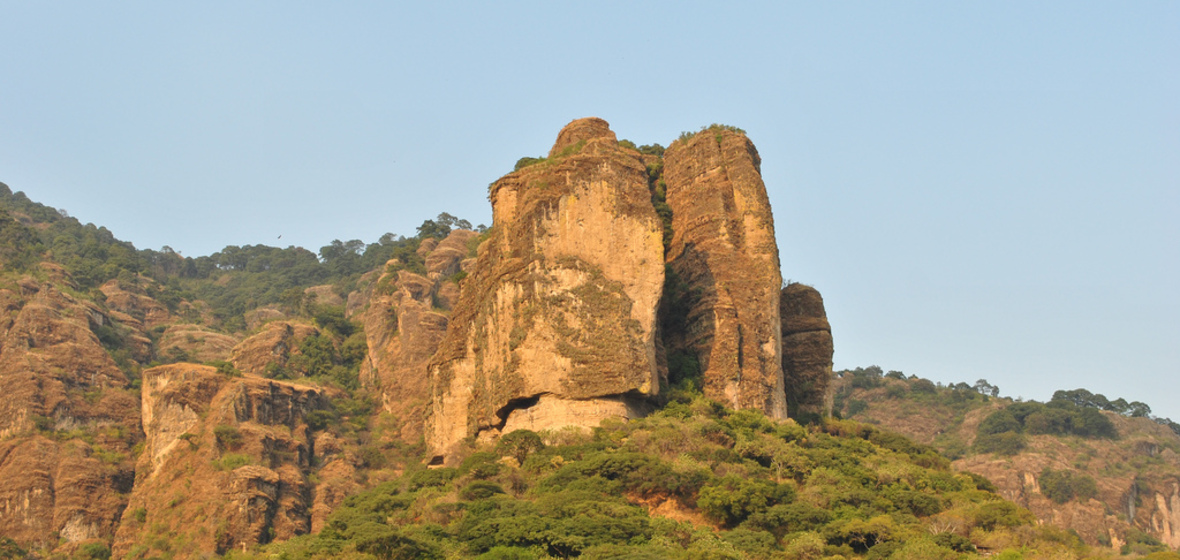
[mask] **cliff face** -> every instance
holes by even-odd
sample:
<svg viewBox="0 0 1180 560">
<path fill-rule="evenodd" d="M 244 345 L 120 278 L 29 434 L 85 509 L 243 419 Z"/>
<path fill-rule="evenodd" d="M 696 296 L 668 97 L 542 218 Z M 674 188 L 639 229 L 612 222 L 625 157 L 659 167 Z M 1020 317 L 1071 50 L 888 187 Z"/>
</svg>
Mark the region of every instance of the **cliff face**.
<svg viewBox="0 0 1180 560">
<path fill-rule="evenodd" d="M 756 408 L 775 418 L 786 417 L 779 310 L 781 275 L 769 200 L 760 173 L 760 159 L 752 143 L 743 134 L 721 127 L 714 127 L 672 144 L 665 153 L 664 174 L 667 204 L 671 207 L 673 236 L 667 255 L 667 263 L 683 285 L 684 324 L 669 333 L 668 352 L 692 355 L 699 361 L 706 395 L 736 408 Z"/>
<path fill-rule="evenodd" d="M 832 376 L 833 342 L 830 325 L 826 317 L 822 296 L 812 287 L 797 283 L 792 283 L 782 289 L 780 300 L 780 313 L 782 328 L 782 361 L 788 409 L 791 415 L 812 414 L 829 415 L 831 406 L 828 388 Z"/>
<path fill-rule="evenodd" d="M 430 392 L 426 366 L 442 340 L 448 325 L 448 314 L 459 293 L 459 285 L 453 276 L 462 271 L 464 263 L 471 264 L 468 247 L 479 234 L 473 231 L 454 230 L 441 243 L 430 239 L 419 247 L 419 254 L 425 262 L 425 274 L 418 274 L 402 268 L 404 263 L 390 262 L 383 273 L 363 292 L 350 299 L 350 308 L 363 324 L 368 345 L 368 358 L 362 365 L 360 376 L 364 387 L 377 391 L 384 411 L 394 416 L 401 427 L 398 435 L 404 442 L 413 442 L 423 435 L 424 416 L 430 399 Z"/>
<path fill-rule="evenodd" d="M 69 542 L 110 535 L 119 515 L 133 476 L 129 459 L 131 447 L 140 439 L 138 404 L 135 395 L 126 389 L 127 379 L 103 347 L 95 329 L 109 337 L 124 329 L 93 303 L 69 295 L 71 281 L 58 267 L 43 265 L 48 281 L 25 277 L 10 288 L 0 288 L 0 394 L 5 395 L 0 401 L 0 534 L 22 542 L 57 545 L 54 533 Z"/>
<path fill-rule="evenodd" d="M 207 366 L 172 364 L 143 371 L 142 415 L 146 444 L 136 467 L 136 481 L 115 539 L 114 554 L 147 553 L 158 535 L 168 535 L 167 542 L 184 543 L 188 550 L 171 550 L 181 558 L 210 550 L 218 553 L 306 533 L 313 529 L 313 514 L 322 499 L 315 486 L 306 479 L 314 464 L 328 465 L 345 458 L 316 448 L 318 433 L 308 425 L 311 413 L 331 409 L 326 390 L 249 377 L 228 377 Z"/>
<path fill-rule="evenodd" d="M 581 119 L 563 129 L 548 158 L 503 177 L 489 188 L 494 217 L 492 234 L 482 247 L 451 317 L 451 325 L 429 367 L 433 391 L 427 443 L 441 457 L 467 436 L 493 436 L 508 426 L 538 430 L 571 425 L 590 426 L 607 417 L 635 415 L 645 396 L 658 393 L 661 372 L 656 361 L 656 313 L 664 280 L 662 226 L 650 200 L 646 168 L 638 152 L 620 148 L 614 134 L 602 119 Z"/>
</svg>

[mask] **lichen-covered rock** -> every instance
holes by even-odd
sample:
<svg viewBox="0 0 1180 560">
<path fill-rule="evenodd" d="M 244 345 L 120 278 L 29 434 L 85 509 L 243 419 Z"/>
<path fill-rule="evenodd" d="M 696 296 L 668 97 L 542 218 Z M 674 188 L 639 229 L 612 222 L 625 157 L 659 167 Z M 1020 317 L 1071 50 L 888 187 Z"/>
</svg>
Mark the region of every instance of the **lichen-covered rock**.
<svg viewBox="0 0 1180 560">
<path fill-rule="evenodd" d="M 274 377 L 274 373 L 281 371 L 288 375 L 296 372 L 286 371 L 286 366 L 292 357 L 299 354 L 299 347 L 303 340 L 319 332 L 315 326 L 301 322 L 276 320 L 265 324 L 261 331 L 243 340 L 232 349 L 229 361 L 244 374 L 262 377 Z"/>
<path fill-rule="evenodd" d="M 673 236 L 666 259 L 683 291 L 672 296 L 680 298 L 682 323 L 669 332 L 668 354 L 686 354 L 699 362 L 706 395 L 734 407 L 759 409 L 775 418 L 787 416 L 782 370 L 779 307 L 781 276 L 770 204 L 760 172 L 760 157 L 746 135 L 724 127 L 714 127 L 672 144 L 665 152 L 664 174 L 667 204 L 671 207 Z"/>
<path fill-rule="evenodd" d="M 149 330 L 172 322 L 173 318 L 167 307 L 157 301 L 145 293 L 145 287 L 153 286 L 156 282 L 145 277 L 137 277 L 135 286 L 125 286 L 117 280 L 112 280 L 102 285 L 100 289 L 105 296 L 105 304 L 112 309 L 125 313 L 141 321 L 145 329 Z"/>
<path fill-rule="evenodd" d="M 0 289 L 0 394 L 5 395 L 0 401 L 0 534 L 29 545 L 55 547 L 59 537 L 67 543 L 111 536 L 132 481 L 131 448 L 140 438 L 138 400 L 127 388 L 128 381 L 101 343 L 96 331 L 111 339 L 126 331 L 92 302 L 79 300 L 62 289 L 72 283 L 60 266 L 45 268 L 50 280 L 42 283 L 30 277 L 17 280 L 13 289 Z"/>
<path fill-rule="evenodd" d="M 227 360 L 234 348 L 240 341 L 234 336 L 217 332 L 198 325 L 190 324 L 176 324 L 168 327 L 160 337 L 158 345 L 158 353 L 162 356 L 169 357 L 176 356 L 183 359 L 177 361 L 203 362 Z"/>
<path fill-rule="evenodd" d="M 831 380 L 834 348 L 830 325 L 827 319 L 821 294 L 814 288 L 798 283 L 792 283 L 782 289 L 780 304 L 780 313 L 782 324 L 782 359 L 788 409 L 792 416 L 803 414 L 830 414 L 830 407 L 828 387 Z"/>
<path fill-rule="evenodd" d="M 134 546 L 152 543 L 154 534 L 169 534 L 188 544 L 188 550 L 171 550 L 175 558 L 191 557 L 212 551 L 222 554 L 228 551 L 311 532 L 316 489 L 306 476 L 322 463 L 324 469 L 332 460 L 320 460 L 313 444 L 317 433 L 307 424 L 310 413 L 330 409 L 329 394 L 323 389 L 248 377 L 227 377 L 208 365 L 172 364 L 143 371 L 142 415 L 146 444 L 137 464 L 135 485 L 116 535 L 114 550 L 117 557 L 128 553 Z"/>
<path fill-rule="evenodd" d="M 360 314 L 367 340 L 369 359 L 362 364 L 360 375 L 362 384 L 379 392 L 383 410 L 396 418 L 401 427 L 398 437 L 405 442 L 416 442 L 423 434 L 424 415 L 431 396 L 426 368 L 427 363 L 438 347 L 447 329 L 450 309 L 458 297 L 459 289 L 455 276 L 468 253 L 468 244 L 479 234 L 466 230 L 454 230 L 440 242 L 430 238 L 423 241 L 418 251 L 425 261 L 425 274 L 419 274 L 403 269 L 401 263 L 391 262 L 377 280 L 349 299 L 352 307 Z"/>
<path fill-rule="evenodd" d="M 433 397 L 426 441 L 436 455 L 444 456 L 465 437 L 496 435 L 505 425 L 538 428 L 528 407 L 554 399 L 576 401 L 641 401 L 658 392 L 661 373 L 656 361 L 656 313 L 664 279 L 662 225 L 652 205 L 646 168 L 637 152 L 619 147 L 614 134 L 602 119 L 580 119 L 562 130 L 549 158 L 505 176 L 489 188 L 495 222 L 490 238 L 481 245 L 475 266 L 465 281 L 444 340 L 429 367 Z M 608 416 L 625 416 L 634 406 L 605 406 L 584 407 L 601 412 L 569 420 L 575 425 L 591 425 Z"/>
</svg>

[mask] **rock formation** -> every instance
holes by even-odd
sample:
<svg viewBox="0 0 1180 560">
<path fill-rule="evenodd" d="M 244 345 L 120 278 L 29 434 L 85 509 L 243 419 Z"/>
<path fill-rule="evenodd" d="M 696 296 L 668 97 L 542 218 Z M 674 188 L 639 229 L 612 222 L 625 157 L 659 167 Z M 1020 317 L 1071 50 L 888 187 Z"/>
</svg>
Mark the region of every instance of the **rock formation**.
<svg viewBox="0 0 1180 560">
<path fill-rule="evenodd" d="M 127 390 L 128 380 L 104 348 L 95 330 L 110 338 L 126 332 L 95 304 L 69 295 L 70 279 L 58 266 L 43 265 L 48 282 L 26 277 L 16 281 L 15 289 L 0 289 L 0 395 L 0 503 L 0 534 L 22 542 L 57 545 L 53 533 L 70 542 L 111 534 L 133 477 L 127 456 L 140 437 L 137 396 Z M 89 442 L 61 437 L 76 433 L 89 435 Z"/>
<path fill-rule="evenodd" d="M 266 323 L 259 332 L 247 338 L 232 349 L 229 361 L 244 374 L 262 377 L 275 377 L 277 372 L 283 372 L 287 376 L 299 376 L 295 371 L 288 372 L 288 364 L 292 357 L 299 355 L 299 346 L 304 339 L 319 332 L 316 327 L 303 322 L 278 320 Z"/>
<path fill-rule="evenodd" d="M 368 346 L 368 358 L 362 365 L 360 376 L 363 385 L 378 392 L 384 411 L 394 416 L 400 425 L 399 438 L 407 442 L 416 442 L 422 435 L 425 412 L 428 406 L 430 394 L 426 365 L 442 340 L 448 326 L 448 315 L 459 294 L 459 287 L 455 275 L 462 271 L 464 261 L 470 263 L 468 246 L 479 236 L 475 231 L 454 230 L 441 243 L 431 238 L 423 242 L 418 252 L 425 264 L 421 275 L 405 268 L 407 263 L 395 261 L 387 264 L 386 270 L 362 292 L 356 293 L 349 303 L 349 311 L 363 323 Z"/>
<path fill-rule="evenodd" d="M 782 325 L 782 365 L 789 413 L 794 417 L 804 414 L 814 414 L 829 415 L 831 406 L 828 389 L 832 375 L 833 343 L 831 328 L 827 319 L 822 297 L 818 291 L 804 284 L 792 283 L 782 289 L 780 301 L 780 314 Z"/>
<path fill-rule="evenodd" d="M 725 127 L 715 126 L 672 144 L 666 151 L 663 174 L 666 182 L 666 199 L 673 212 L 673 235 L 666 259 L 683 291 L 668 296 L 678 298 L 684 323 L 669 333 L 669 355 L 688 355 L 699 361 L 705 395 L 734 407 L 760 409 L 774 418 L 785 418 L 787 411 L 782 370 L 779 306 L 781 276 L 770 205 L 760 172 L 760 157 L 746 135 Z"/>
<path fill-rule="evenodd" d="M 646 168 L 638 152 L 620 147 L 605 121 L 591 118 L 574 121 L 563 129 L 547 158 L 502 177 L 489 188 L 495 222 L 490 238 L 483 244 L 453 312 L 446 335 L 429 366 L 433 397 L 426 443 L 440 459 L 468 436 L 493 436 L 507 426 L 537 430 L 569 425 L 590 426 L 605 418 L 634 416 L 646 397 L 658 393 L 661 373 L 657 363 L 656 314 L 664 279 L 662 225 L 651 203 Z"/>
<path fill-rule="evenodd" d="M 331 408 L 326 390 L 249 377 L 228 377 L 212 367 L 187 364 L 172 364 L 143 371 L 142 415 L 146 444 L 136 467 L 136 481 L 116 536 L 114 551 L 117 556 L 137 552 L 146 552 L 155 535 L 171 535 L 170 542 L 185 542 L 190 549 L 171 552 L 185 557 L 210 550 L 222 554 L 229 550 L 303 534 L 312 531 L 312 512 L 317 504 L 317 492 L 307 478 L 313 463 L 327 464 L 342 458 L 316 449 L 317 434 L 309 425 L 310 414 Z"/>
</svg>

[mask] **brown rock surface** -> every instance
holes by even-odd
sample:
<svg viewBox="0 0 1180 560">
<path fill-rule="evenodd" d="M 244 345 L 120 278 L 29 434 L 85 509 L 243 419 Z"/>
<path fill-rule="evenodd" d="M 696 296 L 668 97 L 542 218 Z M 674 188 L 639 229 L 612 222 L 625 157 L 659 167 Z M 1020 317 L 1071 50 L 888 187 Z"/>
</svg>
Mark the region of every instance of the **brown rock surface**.
<svg viewBox="0 0 1180 560">
<path fill-rule="evenodd" d="M 664 178 L 667 184 L 666 199 L 673 212 L 673 235 L 666 262 L 685 286 L 688 297 L 685 324 L 669 335 L 668 352 L 684 352 L 697 357 L 703 372 L 705 395 L 737 408 L 756 408 L 777 419 L 787 416 L 782 369 L 779 306 L 781 276 L 770 205 L 760 173 L 760 157 L 746 135 L 716 126 L 673 144 L 665 151 Z"/>
<path fill-rule="evenodd" d="M 620 148 L 613 134 L 601 119 L 581 119 L 563 129 L 549 159 L 504 176 L 490 187 L 494 224 L 490 238 L 480 247 L 478 260 L 465 282 L 445 337 L 429 367 L 433 397 L 426 442 L 437 455 L 444 455 L 467 436 L 494 436 L 504 426 L 534 427 L 527 409 L 543 399 L 637 401 L 658 392 L 661 373 L 656 362 L 656 311 L 663 284 L 662 225 L 651 204 L 645 167 L 637 152 Z M 598 418 L 571 414 L 565 421 L 545 413 L 545 427 L 563 424 L 591 425 L 605 417 L 623 415 L 625 408 L 604 405 Z"/>
<path fill-rule="evenodd" d="M 360 312 L 369 348 L 369 358 L 361 365 L 361 381 L 365 386 L 377 389 L 380 393 L 383 410 L 395 417 L 401 426 L 399 438 L 407 442 L 415 442 L 423 433 L 424 416 L 430 397 L 430 392 L 426 367 L 428 361 L 437 349 L 447 329 L 451 303 L 458 298 L 459 287 L 451 278 L 467 255 L 469 242 L 479 234 L 466 230 L 454 230 L 441 242 L 422 243 L 430 250 L 420 252 L 424 258 L 427 272 L 425 276 L 402 269 L 400 263 L 392 262 L 384 273 L 364 292 L 359 292 L 356 301 L 350 294 L 350 306 Z"/>
<path fill-rule="evenodd" d="M 195 557 L 212 551 L 219 553 L 311 532 L 316 488 L 306 477 L 320 461 L 313 443 L 318 437 L 306 423 L 309 413 L 331 407 L 325 390 L 262 379 L 221 375 L 212 367 L 187 364 L 174 364 L 144 370 L 142 412 L 146 444 L 137 464 L 135 485 L 117 533 L 114 550 L 116 556 L 126 554 L 137 546 L 150 546 L 156 535 L 169 535 L 171 542 L 184 542 L 186 548 L 170 550 L 175 558 Z M 325 469 L 340 456 L 326 458 Z"/>
<path fill-rule="evenodd" d="M 136 424 L 134 406 L 128 411 L 119 402 L 108 402 L 106 389 L 122 389 L 129 381 L 100 343 L 92 329 L 111 324 L 110 320 L 92 303 L 78 300 L 50 284 L 40 284 L 31 280 L 21 283 L 22 296 L 7 290 L 0 298 L 10 310 L 0 340 L 0 393 L 6 396 L 0 400 L 0 438 L 32 430 L 37 417 L 46 418 L 49 426 L 61 430 L 119 424 Z"/>
<path fill-rule="evenodd" d="M 792 283 L 782 289 L 780 301 L 780 316 L 782 323 L 782 361 L 788 410 L 793 417 L 801 413 L 830 415 L 830 397 L 828 389 L 832 375 L 833 341 L 821 294 L 812 287 L 797 283 Z"/>
<path fill-rule="evenodd" d="M 168 327 L 161 336 L 158 345 L 158 353 L 164 357 L 174 353 L 181 353 L 188 358 L 184 361 L 205 362 L 228 359 L 233 348 L 238 344 L 239 340 L 234 336 L 213 331 L 199 325 L 187 324 L 177 324 Z"/>
<path fill-rule="evenodd" d="M 26 544 L 54 547 L 58 544 L 55 533 L 67 543 L 111 535 L 132 479 L 129 450 L 140 437 L 138 403 L 133 393 L 125 389 L 128 380 L 101 344 L 93 329 L 106 328 L 108 333 L 121 328 L 95 304 L 77 299 L 57 286 L 71 283 L 58 267 L 48 272 L 52 282 L 41 283 L 28 276 L 15 282 L 17 291 L 0 288 L 0 393 L 6 397 L 0 400 L 0 534 Z"/>
<path fill-rule="evenodd" d="M 137 287 L 126 287 L 117 280 L 112 280 L 102 285 L 100 289 L 106 297 L 105 304 L 110 308 L 131 316 L 141 321 L 144 329 L 148 330 L 171 323 L 174 318 L 165 306 L 146 294 L 143 287 L 155 283 L 146 277 L 137 277 Z"/>
<path fill-rule="evenodd" d="M 313 297 L 316 304 L 320 305 L 337 306 L 345 304 L 345 300 L 337 292 L 335 287 L 331 285 L 319 285 L 306 288 L 304 292 L 306 296 Z"/>
<path fill-rule="evenodd" d="M 81 440 L 55 441 L 39 435 L 35 435 L 0 441 L 0 534 L 27 545 L 53 548 L 58 545 L 58 537 L 70 543 L 97 538 L 108 538 L 113 534 L 126 502 L 125 494 L 130 491 L 134 475 L 130 465 L 123 462 L 128 450 L 124 445 L 120 455 L 104 455 L 96 450 L 106 451 L 100 446 L 95 447 Z"/>
<path fill-rule="evenodd" d="M 292 357 L 299 354 L 300 343 L 307 337 L 319 332 L 313 325 L 300 322 L 276 320 L 265 324 L 260 332 L 246 338 L 231 350 L 229 361 L 244 374 L 261 377 L 268 377 L 268 367 L 285 368 Z"/>
</svg>

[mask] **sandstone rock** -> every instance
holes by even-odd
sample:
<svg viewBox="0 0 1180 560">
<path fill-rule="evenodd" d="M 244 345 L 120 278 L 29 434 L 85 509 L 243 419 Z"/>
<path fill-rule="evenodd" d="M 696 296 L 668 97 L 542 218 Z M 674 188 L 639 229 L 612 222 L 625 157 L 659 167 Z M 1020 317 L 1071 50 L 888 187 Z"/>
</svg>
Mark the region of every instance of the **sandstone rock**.
<svg viewBox="0 0 1180 560">
<path fill-rule="evenodd" d="M 468 243 L 480 234 L 473 231 L 465 230 L 454 230 L 431 251 L 426 255 L 425 264 L 428 274 L 432 276 L 446 277 L 461 272 L 460 264 L 468 255 Z"/>
<path fill-rule="evenodd" d="M 696 356 L 703 373 L 705 395 L 734 407 L 759 409 L 773 417 L 782 418 L 787 415 L 782 371 L 779 308 L 781 277 L 770 205 L 760 173 L 760 159 L 752 143 L 742 134 L 717 126 L 672 144 L 665 152 L 666 199 L 673 212 L 673 236 L 666 260 L 685 288 L 682 294 L 670 294 L 682 298 L 684 323 L 669 333 L 668 352 Z"/>
<path fill-rule="evenodd" d="M 144 329 L 148 330 L 171 323 L 173 319 L 171 314 L 165 306 L 146 294 L 142 287 L 124 287 L 118 280 L 111 280 L 99 288 L 106 297 L 105 304 L 109 307 L 136 318 L 142 322 Z M 154 281 L 140 276 L 136 281 L 145 285 L 154 283 Z"/>
<path fill-rule="evenodd" d="M 831 402 L 828 388 L 832 377 L 833 339 L 820 293 L 812 287 L 797 283 L 792 283 L 782 289 L 780 303 L 780 315 L 782 323 L 782 360 L 788 409 L 791 415 L 808 414 L 830 415 Z"/>
<path fill-rule="evenodd" d="M 18 299 L 8 291 L 6 307 L 20 307 L 0 336 L 0 393 L 6 396 L 0 400 L 0 438 L 31 430 L 37 417 L 46 418 L 55 429 L 68 429 L 78 426 L 94 427 L 135 422 L 135 410 L 121 410 L 118 405 L 107 406 L 98 397 L 108 389 L 125 387 L 129 383 L 92 330 L 109 321 L 93 304 L 80 301 L 49 284 L 41 285 L 28 281 L 22 285 L 29 295 Z M 92 396 L 88 401 L 84 396 L 85 392 Z"/>
<path fill-rule="evenodd" d="M 160 337 L 158 348 L 158 354 L 168 356 L 175 353 L 180 353 L 187 357 L 186 361 L 203 362 L 228 359 L 231 352 L 238 343 L 238 339 L 234 336 L 213 331 L 199 325 L 187 324 L 176 324 L 168 327 Z"/>
<path fill-rule="evenodd" d="M 336 292 L 336 288 L 331 285 L 320 285 L 307 288 L 304 292 L 306 296 L 314 297 L 314 301 L 318 305 L 337 306 L 345 304 L 345 300 Z"/>
<path fill-rule="evenodd" d="M 516 412 L 542 400 L 593 401 L 583 410 L 600 411 L 573 421 L 590 426 L 605 417 L 626 415 L 633 407 L 614 406 L 620 399 L 637 404 L 658 392 L 661 373 L 656 361 L 656 312 L 663 283 L 662 225 L 651 204 L 646 169 L 637 153 L 620 148 L 613 134 L 601 119 L 582 119 L 569 124 L 561 133 L 548 160 L 507 175 L 492 185 L 490 193 L 495 224 L 489 239 L 480 248 L 477 263 L 465 281 L 444 340 L 429 366 L 433 396 L 426 442 L 435 454 L 445 456 L 463 438 L 498 433 L 512 416 L 538 416 Z"/>
<path fill-rule="evenodd" d="M 134 475 L 129 466 L 96 457 L 91 446 L 79 440 L 57 442 L 41 436 L 29 436 L 0 442 L 0 534 L 29 545 L 53 548 L 59 544 L 55 534 L 68 543 L 110 537 L 113 533 L 126 501 L 123 495 L 130 490 Z"/>
<path fill-rule="evenodd" d="M 286 539 L 310 531 L 314 486 L 306 480 L 316 461 L 315 434 L 305 420 L 311 412 L 330 408 L 329 396 L 325 390 L 262 379 L 224 376 L 211 367 L 186 364 L 173 364 L 144 370 L 142 412 L 146 444 L 136 468 L 136 482 L 117 532 L 114 550 L 116 556 L 126 554 L 134 544 L 151 542 L 145 536 L 159 530 L 182 536 L 194 545 L 190 551 L 173 551 L 179 558 L 211 551 L 221 553 L 277 539 Z"/>
<path fill-rule="evenodd" d="M 53 548 L 58 544 L 55 533 L 68 543 L 111 536 L 133 478 L 129 457 L 131 448 L 140 437 L 138 399 L 124 387 L 129 383 L 100 342 L 93 329 L 112 328 L 111 318 L 91 302 L 79 300 L 59 289 L 55 281 L 42 284 L 29 277 L 16 282 L 22 293 L 0 289 L 0 377 L 0 474 L 0 534 L 24 543 Z M 66 285 L 72 283 L 60 272 L 49 276 Z"/>
<path fill-rule="evenodd" d="M 260 332 L 244 339 L 231 350 L 230 362 L 245 375 L 268 377 L 268 367 L 285 368 L 293 355 L 299 355 L 299 345 L 305 338 L 319 332 L 314 326 L 302 322 L 286 321 L 273 321 L 265 324 Z"/>
<path fill-rule="evenodd" d="M 350 307 L 364 310 L 361 316 L 369 350 L 369 359 L 361 365 L 361 380 L 364 385 L 380 392 L 383 410 L 395 417 L 401 428 L 398 437 L 405 442 L 414 442 L 422 435 L 424 415 L 430 396 L 426 365 L 441 341 L 448 325 L 448 313 L 459 292 L 459 287 L 451 278 L 468 252 L 468 242 L 479 234 L 465 230 L 454 230 L 442 242 L 423 243 L 419 250 L 426 262 L 427 277 L 402 269 L 400 263 L 393 261 L 387 265 L 388 271 L 362 290 L 350 295 Z"/>
<path fill-rule="evenodd" d="M 285 319 L 287 315 L 277 308 L 268 306 L 266 307 L 260 307 L 250 311 L 245 314 L 245 318 L 247 326 L 250 330 L 256 330 L 266 323 L 271 321 Z"/>
</svg>

